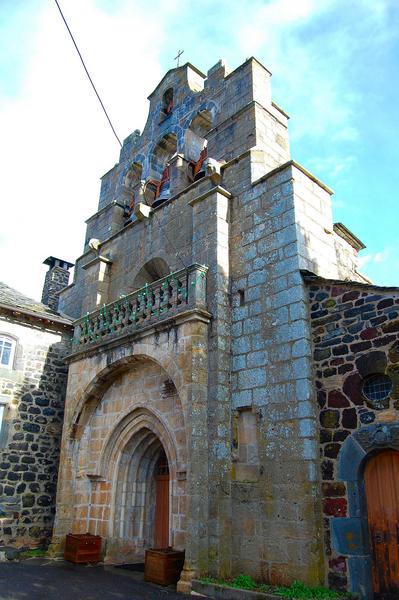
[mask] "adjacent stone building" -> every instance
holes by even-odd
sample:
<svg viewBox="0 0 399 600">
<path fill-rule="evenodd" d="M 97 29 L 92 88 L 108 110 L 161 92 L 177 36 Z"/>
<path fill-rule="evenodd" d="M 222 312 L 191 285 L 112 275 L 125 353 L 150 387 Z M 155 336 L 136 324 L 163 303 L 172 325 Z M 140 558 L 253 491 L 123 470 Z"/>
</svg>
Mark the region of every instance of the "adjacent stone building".
<svg viewBox="0 0 399 600">
<path fill-rule="evenodd" d="M 398 416 L 399 402 L 399 289 L 379 287 L 343 281 L 333 281 L 306 275 L 309 292 L 314 353 L 315 380 L 320 417 L 321 467 L 326 567 L 328 581 L 332 586 L 342 590 L 350 589 L 364 598 L 373 598 L 373 590 L 380 590 L 383 598 L 395 598 L 399 596 L 395 572 L 399 566 L 397 515 L 398 506 L 399 426 Z"/>
<path fill-rule="evenodd" d="M 70 340 L 72 333 L 71 321 L 43 304 L 31 299 L 0 282 L 0 538 L 0 546 L 29 547 L 50 543 L 55 510 L 55 497 L 67 375 L 67 368 L 62 358 L 70 351 Z"/>
<path fill-rule="evenodd" d="M 364 396 L 369 376 L 382 374 L 395 381 L 397 315 L 394 309 L 396 291 L 375 289 L 357 270 L 357 252 L 364 246 L 343 224 L 333 224 L 330 189 L 290 158 L 286 113 L 271 100 L 271 73 L 252 57 L 232 72 L 221 60 L 205 75 L 189 63 L 168 72 L 150 96 L 149 116 L 142 134 L 137 130 L 125 140 L 118 162 L 102 179 L 98 211 L 88 219 L 83 256 L 77 258 L 74 281 L 61 294 L 61 309 L 76 320 L 69 370 L 53 550 L 61 553 L 67 532 L 101 534 L 105 562 L 142 562 L 146 548 L 172 546 L 186 551 L 186 561 L 177 589 L 188 592 L 192 577 L 207 573 L 224 577 L 244 572 L 260 580 L 278 584 L 300 579 L 310 584 L 326 582 L 371 598 L 371 562 L 365 512 L 358 512 L 355 479 L 361 489 L 367 442 L 372 450 L 395 446 L 396 394 L 373 410 Z M 364 538 L 356 553 L 347 540 L 361 530 Z M 348 474 L 348 458 L 356 447 L 357 474 Z"/>
</svg>

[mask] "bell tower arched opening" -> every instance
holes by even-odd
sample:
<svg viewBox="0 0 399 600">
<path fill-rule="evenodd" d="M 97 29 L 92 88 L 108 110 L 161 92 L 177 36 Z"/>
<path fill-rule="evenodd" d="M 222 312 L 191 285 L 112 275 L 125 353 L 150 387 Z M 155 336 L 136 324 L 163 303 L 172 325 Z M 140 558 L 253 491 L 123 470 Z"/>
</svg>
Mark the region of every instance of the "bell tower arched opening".
<svg viewBox="0 0 399 600">
<path fill-rule="evenodd" d="M 187 130 L 185 138 L 185 152 L 186 156 L 189 161 L 189 177 L 193 182 L 205 176 L 205 161 L 207 157 L 207 136 L 212 127 L 212 116 L 210 110 L 201 110 L 193 118 Z"/>
<path fill-rule="evenodd" d="M 164 92 L 162 100 L 161 116 L 161 119 L 165 119 L 167 117 L 172 113 L 174 104 L 174 97 L 173 88 L 169 88 Z"/>
<path fill-rule="evenodd" d="M 168 133 L 156 144 L 150 162 L 150 176 L 145 185 L 144 196 L 148 204 L 154 208 L 170 197 L 170 169 L 169 160 L 176 154 L 177 148 L 177 139 L 175 133 Z"/>
<path fill-rule="evenodd" d="M 124 196 L 125 210 L 124 215 L 126 223 L 135 219 L 134 214 L 134 209 L 135 205 L 138 201 L 139 192 L 141 184 L 142 170 L 142 164 L 135 162 L 129 168 L 124 178 L 124 184 L 123 188 Z"/>
</svg>

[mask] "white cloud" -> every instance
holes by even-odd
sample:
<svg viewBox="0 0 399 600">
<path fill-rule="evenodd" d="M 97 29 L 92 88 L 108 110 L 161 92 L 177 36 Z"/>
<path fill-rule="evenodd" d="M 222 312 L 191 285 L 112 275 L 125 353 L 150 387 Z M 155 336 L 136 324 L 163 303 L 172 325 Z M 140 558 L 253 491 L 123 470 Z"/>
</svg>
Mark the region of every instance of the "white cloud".
<svg viewBox="0 0 399 600">
<path fill-rule="evenodd" d="M 350 27 L 335 27 L 330 17 L 342 4 L 342 0 L 279 0 L 233 3 L 223 0 L 216 6 L 211 0 L 187 4 L 180 0 L 157 0 L 147 4 L 137 0 L 62 0 L 62 7 L 119 136 L 123 138 L 136 128 L 144 127 L 148 106 L 146 96 L 156 85 L 163 74 L 160 64 L 163 51 L 167 49 L 171 64 L 183 37 L 186 59 L 191 61 L 194 50 L 200 58 L 200 67 L 214 64 L 221 54 L 227 53 L 237 64 L 251 54 L 257 54 L 275 74 L 273 82 L 274 98 L 287 110 L 295 116 L 290 126 L 292 142 L 299 147 L 309 139 L 319 155 L 308 166 L 324 178 L 326 172 L 337 180 L 346 177 L 357 160 L 352 144 L 358 141 L 358 125 L 354 117 L 363 100 L 348 77 L 347 69 L 366 44 L 383 53 L 383 42 L 393 35 L 388 23 L 393 0 L 360 0 L 347 6 L 349 12 L 355 5 L 362 17 Z M 2 181 L 2 218 L 0 224 L 0 245 L 3 255 L 0 272 L 0 279 L 28 294 L 39 297 L 45 269 L 40 262 L 50 254 L 73 261 L 82 250 L 86 219 L 96 210 L 100 176 L 118 160 L 119 148 L 92 91 L 54 3 L 35 0 L 35 10 L 39 4 L 43 12 L 34 11 L 34 19 L 24 19 L 36 31 L 19 32 L 20 38 L 13 41 L 14 46 L 22 49 L 25 33 L 30 54 L 25 56 L 25 76 L 18 98 L 0 93 L 0 114 Z M 321 18 L 325 27 L 317 27 Z"/>
<path fill-rule="evenodd" d="M 391 248 L 387 247 L 381 251 L 376 252 L 367 254 L 359 257 L 359 267 L 364 269 L 368 265 L 375 264 L 380 265 L 384 263 L 388 262 L 391 257 Z"/>
<path fill-rule="evenodd" d="M 364 53 L 364 49 L 372 47 L 378 52 L 382 43 L 394 35 L 395 27 L 389 23 L 389 10 L 392 5 L 392 0 L 360 0 L 348 6 L 347 15 L 352 13 L 353 21 L 350 28 L 342 12 L 342 0 L 298 0 L 273 0 L 265 5 L 257 5 L 253 12 L 249 12 L 239 31 L 240 46 L 244 55 L 256 54 L 265 56 L 267 65 L 276 75 L 273 88 L 284 92 L 283 107 L 289 112 L 295 107 L 295 121 L 291 125 L 292 141 L 299 143 L 306 138 L 316 140 L 328 135 L 331 142 L 353 142 L 359 139 L 355 116 L 364 101 L 354 85 L 353 63 Z"/>
<path fill-rule="evenodd" d="M 356 156 L 350 155 L 336 155 L 332 155 L 327 157 L 316 157 L 310 160 L 308 165 L 312 172 L 319 173 L 324 177 L 337 181 L 342 177 L 348 174 L 357 162 Z"/>
<path fill-rule="evenodd" d="M 21 91 L 17 99 L 0 96 L 0 129 L 2 133 L 0 156 L 2 167 L 2 212 L 0 239 L 2 257 L 0 279 L 30 296 L 40 297 L 45 268 L 40 264 L 49 254 L 72 261 L 81 253 L 84 237 L 84 220 L 96 211 L 100 178 L 119 158 L 119 148 L 90 86 L 62 21 L 54 4 L 50 4 L 41 14 Z M 93 0 L 83 0 L 79 3 L 63 2 L 63 9 L 94 81 L 119 135 L 123 139 L 135 128 L 143 128 L 148 110 L 146 92 L 153 89 L 161 76 L 159 56 L 164 39 L 162 19 L 174 9 L 162 1 L 155 11 L 153 6 L 141 10 L 127 1 L 116 14 L 102 12 Z"/>
</svg>

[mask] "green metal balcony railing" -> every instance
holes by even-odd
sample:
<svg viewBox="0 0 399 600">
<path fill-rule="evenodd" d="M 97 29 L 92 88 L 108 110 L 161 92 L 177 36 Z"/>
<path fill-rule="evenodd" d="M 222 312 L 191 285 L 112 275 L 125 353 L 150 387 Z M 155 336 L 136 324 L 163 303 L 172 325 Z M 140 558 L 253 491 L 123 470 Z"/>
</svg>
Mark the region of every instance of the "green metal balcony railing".
<svg viewBox="0 0 399 600">
<path fill-rule="evenodd" d="M 106 341 L 130 334 L 173 317 L 188 310 L 201 309 L 206 310 L 206 279 L 207 267 L 194 263 L 185 269 L 172 273 L 135 291 L 84 316 L 74 322 L 74 336 L 72 342 L 72 353 L 78 352 Z"/>
</svg>

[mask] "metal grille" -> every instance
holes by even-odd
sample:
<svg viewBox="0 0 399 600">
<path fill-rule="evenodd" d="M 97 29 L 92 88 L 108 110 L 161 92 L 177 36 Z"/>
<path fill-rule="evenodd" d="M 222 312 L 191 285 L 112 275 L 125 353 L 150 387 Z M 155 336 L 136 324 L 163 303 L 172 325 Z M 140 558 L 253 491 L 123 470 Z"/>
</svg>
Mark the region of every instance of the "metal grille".
<svg viewBox="0 0 399 600">
<path fill-rule="evenodd" d="M 388 397 L 392 390 L 392 381 L 388 376 L 384 375 L 373 375 L 366 380 L 363 385 L 363 393 L 366 398 L 372 402 L 380 401 Z"/>
</svg>

